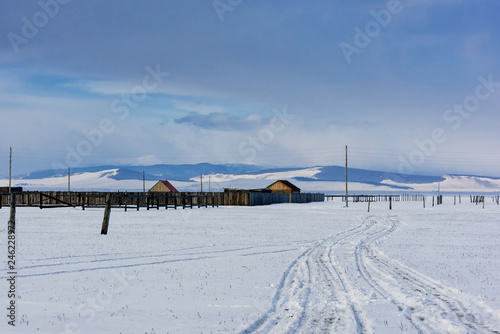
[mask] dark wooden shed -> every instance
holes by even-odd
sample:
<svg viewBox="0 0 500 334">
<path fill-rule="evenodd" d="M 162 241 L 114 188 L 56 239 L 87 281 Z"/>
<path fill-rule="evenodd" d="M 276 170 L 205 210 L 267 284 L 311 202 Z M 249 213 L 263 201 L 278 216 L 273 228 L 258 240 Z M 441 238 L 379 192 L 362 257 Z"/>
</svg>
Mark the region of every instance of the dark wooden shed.
<svg viewBox="0 0 500 334">
<path fill-rule="evenodd" d="M 301 189 L 296 186 L 290 182 L 286 180 L 279 180 L 267 187 L 267 189 L 271 189 L 273 193 L 291 194 L 296 193 L 300 193 Z"/>
</svg>

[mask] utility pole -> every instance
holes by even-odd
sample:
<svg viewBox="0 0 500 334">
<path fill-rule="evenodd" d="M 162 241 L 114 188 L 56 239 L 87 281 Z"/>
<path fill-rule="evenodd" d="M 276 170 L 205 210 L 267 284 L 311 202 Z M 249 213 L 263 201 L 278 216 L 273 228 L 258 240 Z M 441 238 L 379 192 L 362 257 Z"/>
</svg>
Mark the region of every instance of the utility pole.
<svg viewBox="0 0 500 334">
<path fill-rule="evenodd" d="M 143 171 L 143 192 L 145 192 L 145 171 Z"/>
<path fill-rule="evenodd" d="M 200 177 L 201 188 L 201 192 L 203 192 L 203 174 L 201 174 Z"/>
<path fill-rule="evenodd" d="M 11 196 L 12 198 L 11 191 L 11 185 L 12 167 L 12 147 L 10 147 L 10 152 L 9 169 L 9 191 L 8 200 L 9 206 L 11 203 Z"/>
<path fill-rule="evenodd" d="M 345 155 L 346 153 L 345 162 L 346 162 L 345 167 L 345 179 L 346 199 L 346 207 L 348 207 L 348 154 L 348 149 L 346 144 Z"/>
<path fill-rule="evenodd" d="M 70 167 L 68 167 L 68 192 L 70 192 Z"/>
</svg>

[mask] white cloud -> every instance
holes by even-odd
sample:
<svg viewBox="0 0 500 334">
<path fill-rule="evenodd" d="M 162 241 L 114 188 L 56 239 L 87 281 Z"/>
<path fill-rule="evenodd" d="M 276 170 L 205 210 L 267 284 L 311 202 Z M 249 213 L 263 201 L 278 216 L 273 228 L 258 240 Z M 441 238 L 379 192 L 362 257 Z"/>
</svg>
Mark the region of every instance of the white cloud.
<svg viewBox="0 0 500 334">
<path fill-rule="evenodd" d="M 76 88 L 84 91 L 101 94 L 110 95 L 115 95 L 128 94 L 134 86 L 132 83 L 116 81 L 91 81 L 86 80 L 82 81 L 78 81 L 61 85 L 64 87 Z"/>
<path fill-rule="evenodd" d="M 196 112 L 197 114 L 206 115 L 214 113 L 222 113 L 227 111 L 226 108 L 219 105 L 213 104 L 209 104 L 201 102 L 199 103 L 181 100 L 175 99 L 170 99 L 169 102 L 172 103 L 174 108 L 190 112 Z"/>
</svg>

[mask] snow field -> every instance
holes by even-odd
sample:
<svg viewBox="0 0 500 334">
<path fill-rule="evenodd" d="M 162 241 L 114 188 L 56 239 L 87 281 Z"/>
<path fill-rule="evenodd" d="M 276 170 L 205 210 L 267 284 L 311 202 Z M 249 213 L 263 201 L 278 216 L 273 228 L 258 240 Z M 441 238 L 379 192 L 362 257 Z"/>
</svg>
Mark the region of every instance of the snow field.
<svg viewBox="0 0 500 334">
<path fill-rule="evenodd" d="M 499 206 L 486 203 L 486 209 L 464 202 L 456 207 L 446 197 L 443 206 L 423 209 L 421 202 L 394 202 L 392 211 L 388 211 L 388 203 L 371 203 L 371 213 L 366 212 L 367 203 L 351 203 L 348 209 L 339 201 L 307 204 L 286 204 L 258 207 L 227 207 L 178 210 L 112 210 L 108 236 L 100 236 L 103 210 L 17 208 L 18 323 L 15 329 L 8 327 L 6 317 L 0 324 L 1 333 L 229 333 L 233 332 L 278 333 L 376 332 L 398 333 L 402 331 L 428 333 L 439 331 L 491 333 L 499 330 L 500 286 Z M 0 300 L 6 304 L 7 226 L 9 211 L 3 208 L 0 212 L 1 229 L 0 246 L 5 256 L 0 284 Z"/>
</svg>

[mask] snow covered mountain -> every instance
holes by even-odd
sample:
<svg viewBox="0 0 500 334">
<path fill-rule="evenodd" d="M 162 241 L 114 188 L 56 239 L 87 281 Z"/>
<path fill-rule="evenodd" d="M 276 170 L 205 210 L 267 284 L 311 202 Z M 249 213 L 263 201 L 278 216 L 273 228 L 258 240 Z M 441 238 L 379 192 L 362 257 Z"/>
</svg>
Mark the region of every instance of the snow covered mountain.
<svg viewBox="0 0 500 334">
<path fill-rule="evenodd" d="M 143 187 L 143 170 L 145 174 L 147 190 L 160 179 L 170 179 L 180 191 L 199 191 L 201 187 L 199 175 L 204 174 L 203 181 L 204 190 L 220 191 L 226 188 L 258 188 L 265 187 L 278 179 L 288 179 L 305 191 L 344 192 L 345 168 L 338 166 L 322 166 L 299 168 L 267 168 L 263 166 L 242 164 L 229 164 L 217 165 L 205 163 L 199 164 L 139 166 L 102 166 L 71 169 L 71 190 L 100 190 L 141 191 Z M 350 192 L 398 192 L 405 191 L 432 192 L 437 191 L 439 183 L 442 192 L 500 192 L 500 178 L 465 175 L 456 175 L 434 176 L 401 174 L 370 170 L 349 168 L 348 172 Z M 21 186 L 28 190 L 67 190 L 67 174 L 52 170 L 44 170 L 14 177 L 13 186 Z M 4 186 L 8 184 L 7 178 L 2 178 L 0 182 Z"/>
<path fill-rule="evenodd" d="M 226 173 L 244 173 L 258 171 L 265 167 L 248 164 L 229 164 L 219 165 L 204 163 L 200 164 L 188 164 L 172 165 L 166 164 L 146 166 L 113 166 L 109 165 L 92 167 L 78 168 L 71 169 L 71 174 L 93 173 L 112 170 L 117 170 L 110 178 L 116 180 L 142 180 L 144 171 L 146 180 L 154 180 L 165 179 L 183 181 L 187 181 L 192 178 L 201 174 Z M 41 179 L 65 176 L 67 176 L 66 170 L 64 172 L 53 170 L 42 170 L 18 176 L 17 178 L 25 180 Z"/>
</svg>

